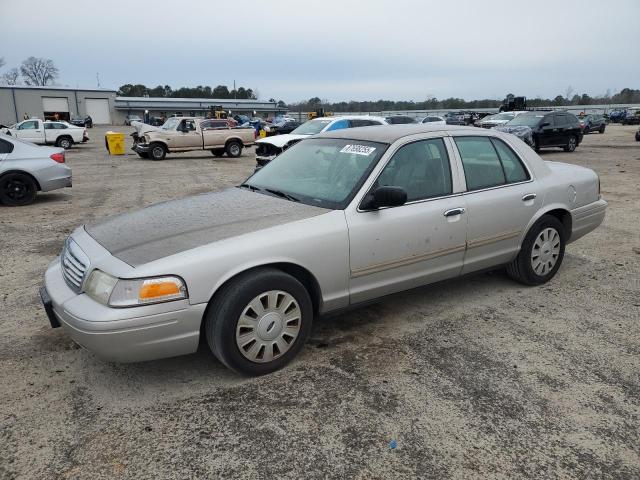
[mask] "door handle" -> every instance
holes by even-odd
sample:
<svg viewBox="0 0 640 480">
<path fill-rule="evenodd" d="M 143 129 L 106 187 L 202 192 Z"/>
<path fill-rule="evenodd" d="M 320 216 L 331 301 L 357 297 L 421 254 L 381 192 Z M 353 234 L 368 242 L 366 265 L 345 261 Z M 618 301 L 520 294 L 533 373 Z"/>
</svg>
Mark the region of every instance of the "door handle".
<svg viewBox="0 0 640 480">
<path fill-rule="evenodd" d="M 445 211 L 444 214 L 445 217 L 449 217 L 462 214 L 465 212 L 465 208 L 459 207 L 457 208 L 455 208 Z"/>
<path fill-rule="evenodd" d="M 522 201 L 526 202 L 527 201 L 533 200 L 535 199 L 537 195 L 534 193 L 529 193 L 531 194 L 527 194 L 522 197 Z"/>
</svg>

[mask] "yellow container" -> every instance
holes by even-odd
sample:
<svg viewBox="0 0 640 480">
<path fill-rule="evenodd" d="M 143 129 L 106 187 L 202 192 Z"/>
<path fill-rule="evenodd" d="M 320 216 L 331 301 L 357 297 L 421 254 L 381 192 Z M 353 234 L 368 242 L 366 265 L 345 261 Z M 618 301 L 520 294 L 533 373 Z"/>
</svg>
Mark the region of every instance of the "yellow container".
<svg viewBox="0 0 640 480">
<path fill-rule="evenodd" d="M 105 144 L 110 155 L 125 155 L 125 134 L 111 131 L 107 131 L 105 135 Z"/>
</svg>

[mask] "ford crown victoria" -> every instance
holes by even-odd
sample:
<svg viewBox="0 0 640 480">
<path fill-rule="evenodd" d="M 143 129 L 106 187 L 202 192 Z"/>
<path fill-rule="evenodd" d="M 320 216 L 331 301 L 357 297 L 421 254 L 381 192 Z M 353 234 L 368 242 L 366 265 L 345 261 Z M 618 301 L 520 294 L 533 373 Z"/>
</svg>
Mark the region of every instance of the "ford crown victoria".
<svg viewBox="0 0 640 480">
<path fill-rule="evenodd" d="M 504 267 L 512 278 L 526 285 L 539 285 L 553 279 L 561 265 L 566 246 L 596 228 L 604 219 L 607 203 L 600 197 L 599 178 L 591 169 L 562 163 L 546 162 L 517 137 L 490 129 L 414 124 L 328 131 L 297 143 L 237 187 L 163 203 L 77 228 L 67 240 L 61 255 L 47 269 L 41 294 L 52 326 L 62 326 L 76 342 L 104 359 L 124 362 L 156 359 L 195 352 L 202 334 L 219 361 L 245 375 L 265 374 L 282 367 L 294 358 L 307 339 L 314 318 L 404 290 L 490 268 Z"/>
</svg>

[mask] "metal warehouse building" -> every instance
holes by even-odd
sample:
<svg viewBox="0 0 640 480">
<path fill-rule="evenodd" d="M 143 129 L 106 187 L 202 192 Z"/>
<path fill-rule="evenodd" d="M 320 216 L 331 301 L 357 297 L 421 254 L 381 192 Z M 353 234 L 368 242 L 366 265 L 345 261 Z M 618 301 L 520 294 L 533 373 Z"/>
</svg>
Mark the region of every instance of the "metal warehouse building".
<svg viewBox="0 0 640 480">
<path fill-rule="evenodd" d="M 150 117 L 169 117 L 173 115 L 204 116 L 213 107 L 219 107 L 234 114 L 244 114 L 250 116 L 268 117 L 277 113 L 285 113 L 286 109 L 278 108 L 276 103 L 256 100 L 238 99 L 180 98 L 116 97 L 116 91 L 103 89 L 78 89 L 62 87 L 0 86 L 0 124 L 10 125 L 22 120 L 25 116 L 45 119 L 54 119 L 57 113 L 58 118 L 65 120 L 77 115 L 81 116 L 88 115 L 92 117 L 94 124 L 111 124 L 122 125 L 127 115 L 137 115 L 141 117 L 147 112 Z"/>
<path fill-rule="evenodd" d="M 62 87 L 0 86 L 0 124 L 12 124 L 22 120 L 25 114 L 30 117 L 45 119 L 53 119 L 56 113 L 60 119 L 68 120 L 75 115 L 90 115 L 95 124 L 111 124 L 114 119 L 114 104 L 116 97 L 116 92 L 112 90 L 96 89 L 78 89 Z"/>
<path fill-rule="evenodd" d="M 251 116 L 267 117 L 279 113 L 286 113 L 287 108 L 278 108 L 276 102 L 267 102 L 258 100 L 242 99 L 183 98 L 132 97 L 116 97 L 115 104 L 117 123 L 123 123 L 127 115 L 136 115 L 143 117 L 146 110 L 151 117 L 169 117 L 173 115 L 183 116 L 204 116 L 210 111 L 211 107 L 219 107 L 233 115 L 240 114 Z"/>
</svg>

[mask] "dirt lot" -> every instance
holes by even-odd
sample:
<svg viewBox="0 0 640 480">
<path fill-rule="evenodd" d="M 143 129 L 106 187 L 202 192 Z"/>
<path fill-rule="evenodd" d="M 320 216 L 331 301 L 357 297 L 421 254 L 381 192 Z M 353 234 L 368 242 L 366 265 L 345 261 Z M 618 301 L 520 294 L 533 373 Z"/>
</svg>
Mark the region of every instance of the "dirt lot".
<svg viewBox="0 0 640 480">
<path fill-rule="evenodd" d="M 222 367 L 205 348 L 190 356 L 140 364 L 120 365 L 104 363 L 73 344 L 60 329 L 51 330 L 36 293 L 46 266 L 59 253 L 64 239 L 79 223 L 161 201 L 236 184 L 251 172 L 255 161 L 251 149 L 239 159 L 216 159 L 209 154 L 175 155 L 163 162 L 143 161 L 133 154 L 109 158 L 103 144 L 104 127 L 90 130 L 92 141 L 67 153 L 74 176 L 74 188 L 40 196 L 35 205 L 0 209 L 0 478 L 41 479 L 66 478 L 438 478 L 640 478 L 640 143 L 633 142 L 634 127 L 611 126 L 604 135 L 591 134 L 573 155 L 556 150 L 543 154 L 544 159 L 576 163 L 595 169 L 601 177 L 603 194 L 610 204 L 605 223 L 598 230 L 569 246 L 560 273 L 546 286 L 530 289 L 514 283 L 501 272 L 479 275 L 401 295 L 350 314 L 317 322 L 311 340 L 296 361 L 283 371 L 257 379 L 240 378 Z"/>
</svg>

